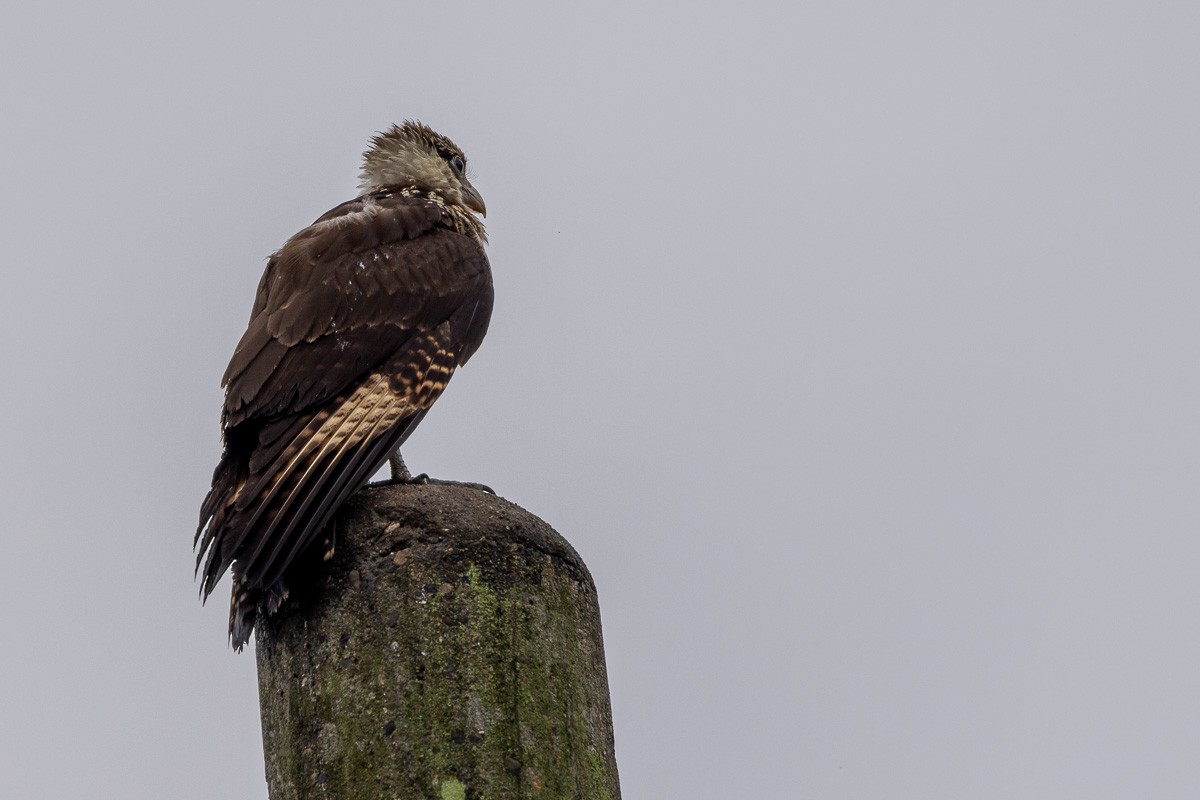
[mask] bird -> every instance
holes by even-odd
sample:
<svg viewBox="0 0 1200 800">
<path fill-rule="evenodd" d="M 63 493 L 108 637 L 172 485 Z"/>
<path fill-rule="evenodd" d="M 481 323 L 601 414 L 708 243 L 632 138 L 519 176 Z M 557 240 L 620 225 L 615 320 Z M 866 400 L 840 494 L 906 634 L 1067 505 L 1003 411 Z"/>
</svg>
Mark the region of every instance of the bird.
<svg viewBox="0 0 1200 800">
<path fill-rule="evenodd" d="M 375 135 L 363 155 L 358 197 L 338 205 L 292 236 L 269 258 L 257 289 L 249 321 L 223 377 L 222 454 L 202 506 L 193 545 L 202 601 L 206 601 L 227 570 L 233 577 L 228 640 L 237 652 L 247 644 L 261 610 L 273 614 L 288 595 L 289 567 L 320 546 L 326 561 L 333 555 L 334 536 L 323 532 L 340 506 L 390 459 L 394 480 L 411 480 L 398 450 L 444 390 L 453 373 L 477 351 L 488 329 L 495 295 L 486 251 L 485 202 L 467 178 L 467 160 L 461 148 L 423 123 L 410 120 Z"/>
</svg>

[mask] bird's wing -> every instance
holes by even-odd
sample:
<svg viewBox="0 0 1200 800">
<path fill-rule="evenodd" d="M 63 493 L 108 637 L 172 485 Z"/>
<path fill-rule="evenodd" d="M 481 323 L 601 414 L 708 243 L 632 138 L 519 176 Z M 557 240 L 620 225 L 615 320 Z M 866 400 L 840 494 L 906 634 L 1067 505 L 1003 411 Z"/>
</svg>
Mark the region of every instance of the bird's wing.
<svg viewBox="0 0 1200 800">
<path fill-rule="evenodd" d="M 231 639 L 237 649 L 244 645 L 254 624 L 259 599 L 279 594 L 285 572 L 298 556 L 312 546 L 336 510 L 377 469 L 414 428 L 445 387 L 456 366 L 449 322 L 413 338 L 392 358 L 358 382 L 354 389 L 327 400 L 316 412 L 279 419 L 281 430 L 268 458 L 254 459 L 228 502 L 217 504 L 200 550 L 209 549 L 201 588 L 206 597 L 226 570 L 232 569 L 234 585 L 230 622 Z"/>
<path fill-rule="evenodd" d="M 251 481 L 235 506 L 238 512 L 249 515 L 245 528 L 259 530 L 252 541 L 240 542 L 237 572 L 244 578 L 250 575 L 268 585 L 281 576 L 288 563 L 306 548 L 330 514 L 382 464 L 443 391 L 456 366 L 448 324 L 412 339 L 401 351 L 348 392 L 327 402 Z"/>
<path fill-rule="evenodd" d="M 270 260 L 260 285 L 249 326 L 238 346 L 222 381 L 227 390 L 224 411 L 226 426 L 235 426 L 247 419 L 285 414 L 308 407 L 344 391 L 415 335 L 473 307 L 473 324 L 457 324 L 453 332 L 472 352 L 485 331 L 490 308 L 490 274 L 481 243 L 446 227 L 445 212 L 428 200 L 386 196 L 374 202 L 353 201 L 338 207 L 289 240 Z"/>
<path fill-rule="evenodd" d="M 309 546 L 340 504 L 370 476 L 405 439 L 440 393 L 457 365 L 465 362 L 483 338 L 491 313 L 492 287 L 486 256 L 477 240 L 445 227 L 444 212 L 428 200 L 386 197 L 377 203 L 346 203 L 292 238 L 271 260 L 261 282 L 251 321 L 226 373 L 226 449 L 201 512 L 196 567 L 203 561 L 202 595 L 207 596 L 232 564 L 235 583 L 233 638 L 237 646 L 253 627 L 253 608 L 264 592 L 272 590 L 295 557 Z"/>
<path fill-rule="evenodd" d="M 209 550 L 204 569 L 204 591 L 207 595 L 236 558 L 235 574 L 248 587 L 267 587 L 281 576 L 289 563 L 311 543 L 337 507 L 375 471 L 399 445 L 440 394 L 456 366 L 448 323 L 413 338 L 378 369 L 361 378 L 353 388 L 329 399 L 313 410 L 279 418 L 259 429 L 254 449 L 231 493 L 206 509 L 212 516 L 200 548 Z"/>
</svg>

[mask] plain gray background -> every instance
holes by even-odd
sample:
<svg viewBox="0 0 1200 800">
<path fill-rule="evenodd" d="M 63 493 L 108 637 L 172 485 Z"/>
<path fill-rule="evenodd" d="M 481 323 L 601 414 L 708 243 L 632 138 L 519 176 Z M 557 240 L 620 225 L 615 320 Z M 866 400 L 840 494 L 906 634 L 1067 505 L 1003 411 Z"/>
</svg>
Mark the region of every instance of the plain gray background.
<svg viewBox="0 0 1200 800">
<path fill-rule="evenodd" d="M 412 116 L 462 144 L 487 207 L 497 299 L 491 335 L 405 449 L 413 470 L 485 483 L 554 524 L 586 557 L 600 590 L 623 788 L 626 798 L 1194 798 L 1200 795 L 1200 644 L 1197 639 L 1200 178 L 1200 8 L 1193 2 L 820 2 L 796 4 L 460 4 L 8 3 L 0 33 L 3 397 L 0 770 L 6 798 L 264 798 L 253 656 L 225 648 L 225 583 L 207 609 L 197 602 L 190 549 L 197 510 L 218 456 L 219 377 L 243 329 L 264 259 L 292 233 L 354 192 L 360 154 L 372 133 Z"/>
</svg>

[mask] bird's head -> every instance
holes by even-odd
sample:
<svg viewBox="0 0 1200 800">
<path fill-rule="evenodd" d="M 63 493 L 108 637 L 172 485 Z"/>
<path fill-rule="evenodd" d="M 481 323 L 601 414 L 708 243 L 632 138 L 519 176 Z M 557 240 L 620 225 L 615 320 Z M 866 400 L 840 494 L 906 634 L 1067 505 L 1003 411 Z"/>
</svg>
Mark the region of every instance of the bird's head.
<svg viewBox="0 0 1200 800">
<path fill-rule="evenodd" d="M 449 139 L 417 121 L 407 121 L 373 137 L 370 148 L 363 154 L 363 167 L 360 176 L 360 187 L 365 193 L 388 188 L 413 188 L 438 194 L 446 204 L 462 206 L 486 217 L 485 202 L 466 177 L 466 158 L 461 149 Z"/>
</svg>

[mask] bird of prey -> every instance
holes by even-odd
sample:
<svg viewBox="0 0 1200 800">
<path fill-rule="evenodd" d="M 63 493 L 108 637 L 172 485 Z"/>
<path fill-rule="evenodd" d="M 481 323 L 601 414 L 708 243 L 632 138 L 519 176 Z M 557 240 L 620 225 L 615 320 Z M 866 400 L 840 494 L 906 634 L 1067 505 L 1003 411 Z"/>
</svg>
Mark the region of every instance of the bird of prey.
<svg viewBox="0 0 1200 800">
<path fill-rule="evenodd" d="M 493 303 L 492 277 L 483 246 L 485 203 L 466 177 L 466 159 L 460 147 L 423 124 L 410 121 L 375 136 L 364 156 L 359 197 L 337 206 L 294 235 L 267 262 L 246 328 L 222 380 L 226 392 L 222 415 L 224 451 L 202 506 L 195 542 L 202 597 L 206 600 L 225 571 L 232 573 L 231 644 L 240 651 L 252 632 L 260 606 L 272 614 L 286 596 L 289 565 L 320 543 L 326 559 L 332 555 L 332 535 L 320 536 L 338 507 L 394 454 L 393 469 L 407 475 L 397 451 L 442 392 L 453 372 L 476 352 L 487 330 Z"/>
</svg>

